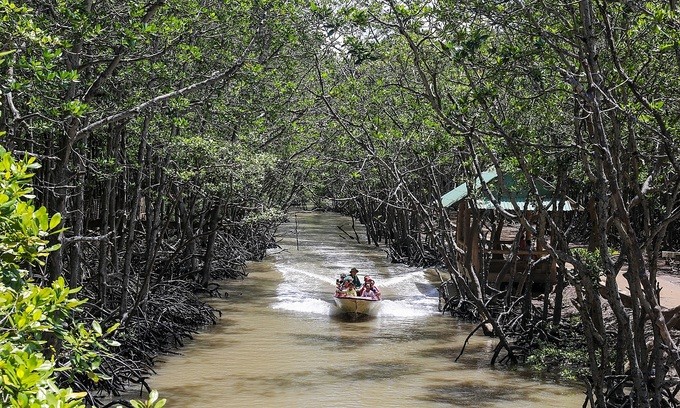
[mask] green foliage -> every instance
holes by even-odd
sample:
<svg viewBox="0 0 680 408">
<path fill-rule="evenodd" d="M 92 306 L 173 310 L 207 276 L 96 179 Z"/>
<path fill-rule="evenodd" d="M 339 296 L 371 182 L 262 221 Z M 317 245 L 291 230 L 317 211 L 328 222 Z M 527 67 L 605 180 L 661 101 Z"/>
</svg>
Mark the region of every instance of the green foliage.
<svg viewBox="0 0 680 408">
<path fill-rule="evenodd" d="M 286 217 L 285 213 L 277 209 L 269 209 L 259 212 L 251 212 L 244 218 L 243 223 L 259 223 L 280 222 L 284 221 Z"/>
<path fill-rule="evenodd" d="M 61 223 L 61 217 L 58 213 L 50 217 L 45 207 L 35 208 L 30 201 L 33 191 L 29 184 L 32 175 L 31 171 L 40 167 L 33 157 L 26 156 L 23 160 L 15 161 L 10 154 L 0 147 L 0 248 L 2 267 L 0 281 L 3 285 L 18 289 L 23 285 L 25 272 L 20 267 L 27 264 L 42 264 L 50 251 L 56 250 L 58 246 L 48 247 L 46 239 L 48 234 L 58 232 L 56 228 Z"/>
<path fill-rule="evenodd" d="M 585 269 L 585 271 L 580 271 L 586 274 L 595 285 L 599 285 L 600 279 L 604 271 L 602 266 L 602 262 L 599 249 L 592 251 L 590 251 L 584 248 L 574 248 L 573 252 L 577 259 L 581 262 Z"/>
<path fill-rule="evenodd" d="M 149 396 L 147 400 L 143 402 L 139 401 L 131 401 L 131 405 L 135 408 L 163 408 L 167 402 L 166 399 L 159 399 L 157 390 L 152 390 L 149 394 Z"/>
<path fill-rule="evenodd" d="M 75 407 L 83 406 L 80 400 L 84 394 L 73 392 L 69 389 L 60 389 L 54 384 L 55 359 L 58 352 L 55 339 L 65 340 L 64 348 L 68 349 L 76 338 L 67 338 L 69 331 L 69 318 L 83 302 L 69 297 L 78 290 L 68 289 L 63 279 L 58 279 L 49 287 L 41 288 L 28 281 L 25 266 L 43 263 L 48 254 L 57 248 L 47 246 L 46 236 L 56 230 L 62 218 L 57 214 L 50 217 L 44 207 L 36 209 L 30 202 L 32 189 L 28 184 L 32 176 L 31 171 L 39 167 L 34 158 L 26 157 L 22 160 L 15 161 L 10 153 L 0 147 L 0 250 L 2 254 L 0 261 L 0 315 L 4 317 L 0 322 L 0 400 L 3 406 L 9 405 L 20 407 L 54 406 Z M 81 346 L 89 341 L 89 332 L 77 325 L 80 344 L 70 350 L 71 360 L 77 365 L 72 369 L 93 371 L 91 363 L 94 359 L 89 350 Z"/>
<path fill-rule="evenodd" d="M 250 201 L 257 202 L 261 197 L 262 184 L 267 174 L 276 164 L 276 157 L 270 153 L 252 151 L 247 144 L 240 141 L 222 140 L 218 138 L 213 138 L 205 136 L 181 137 L 174 138 L 168 149 L 178 169 L 169 169 L 170 173 L 177 179 L 201 189 L 213 197 L 228 200 L 235 197 L 246 202 Z"/>
<path fill-rule="evenodd" d="M 40 288 L 27 282 L 19 291 L 6 286 L 0 286 L 0 314 L 7 317 L 3 322 L 0 337 L 0 373 L 2 377 L 2 403 L 14 406 L 59 406 L 76 407 L 85 406 L 79 401 L 86 393 L 75 393 L 68 389 L 59 389 L 54 383 L 54 373 L 57 368 L 54 357 L 56 345 L 50 340 L 53 336 L 64 338 L 67 343 L 65 347 L 70 347 L 72 338 L 66 338 L 65 324 L 70 313 L 74 312 L 82 302 L 73 299 L 69 296 L 73 291 L 66 288 L 64 280 L 60 278 L 49 288 Z M 77 344 L 72 350 L 73 360 L 77 365 L 72 370 L 91 370 L 92 354 Z M 79 333 L 85 334 L 85 338 L 80 340 L 81 346 L 88 333 L 79 326 Z"/>
<path fill-rule="evenodd" d="M 533 352 L 527 359 L 527 364 L 533 369 L 540 372 L 547 372 L 558 375 L 561 378 L 567 380 L 580 380 L 587 377 L 588 371 L 587 365 L 588 363 L 588 356 L 586 348 L 582 347 L 578 348 L 574 348 L 559 346 L 552 346 L 546 345 Z"/>
<path fill-rule="evenodd" d="M 16 160 L 0 146 L 0 268 L 0 378 L 0 405 L 16 407 L 84 407 L 82 400 L 86 393 L 59 387 L 55 380 L 59 373 L 61 380 L 69 382 L 77 376 L 86 376 L 94 382 L 107 378 L 98 371 L 102 355 L 107 352 L 107 346 L 117 346 L 116 342 L 107 338 L 118 326 L 113 326 L 104 331 L 98 322 L 92 322 L 91 327 L 73 319 L 85 301 L 72 297 L 80 288 L 69 289 L 61 276 L 48 287 L 40 287 L 31 282 L 26 267 L 43 264 L 49 253 L 59 246 L 48 246 L 47 235 L 60 231 L 61 218 L 59 214 L 49 215 L 45 207 L 36 208 L 32 205 L 31 172 L 39 167 L 34 158 L 26 156 L 21 160 Z M 151 406 L 161 407 L 159 403 Z"/>
</svg>

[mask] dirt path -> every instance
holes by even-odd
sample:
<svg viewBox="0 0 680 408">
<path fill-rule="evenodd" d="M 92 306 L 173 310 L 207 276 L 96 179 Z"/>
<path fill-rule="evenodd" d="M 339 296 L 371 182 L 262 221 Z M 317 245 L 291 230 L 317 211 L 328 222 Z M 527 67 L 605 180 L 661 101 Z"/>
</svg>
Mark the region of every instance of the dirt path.
<svg viewBox="0 0 680 408">
<path fill-rule="evenodd" d="M 660 294 L 660 303 L 663 308 L 670 309 L 680 306 L 680 276 L 676 274 L 677 270 L 666 268 L 660 268 L 657 277 L 658 284 L 661 289 Z M 617 277 L 617 282 L 621 293 L 629 296 L 628 283 L 623 275 L 623 270 Z"/>
<path fill-rule="evenodd" d="M 660 305 L 668 309 L 680 306 L 680 277 L 673 275 L 658 275 L 657 280 L 661 289 L 660 294 Z"/>
</svg>

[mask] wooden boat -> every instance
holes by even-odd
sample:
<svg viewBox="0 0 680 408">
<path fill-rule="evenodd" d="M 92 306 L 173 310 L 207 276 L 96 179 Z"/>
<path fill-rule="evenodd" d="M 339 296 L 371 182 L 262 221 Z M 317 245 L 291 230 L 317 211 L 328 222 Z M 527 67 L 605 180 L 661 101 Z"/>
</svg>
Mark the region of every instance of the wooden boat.
<svg viewBox="0 0 680 408">
<path fill-rule="evenodd" d="M 342 312 L 354 314 L 375 315 L 379 308 L 381 300 L 379 300 L 368 297 L 358 297 L 350 296 L 342 297 L 334 296 L 335 303 Z"/>
</svg>

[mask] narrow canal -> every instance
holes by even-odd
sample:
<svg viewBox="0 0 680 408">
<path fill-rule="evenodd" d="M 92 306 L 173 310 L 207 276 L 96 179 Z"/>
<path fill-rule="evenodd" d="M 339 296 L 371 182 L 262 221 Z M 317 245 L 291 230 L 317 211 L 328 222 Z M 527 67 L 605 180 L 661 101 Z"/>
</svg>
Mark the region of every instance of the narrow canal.
<svg viewBox="0 0 680 408">
<path fill-rule="evenodd" d="M 224 313 L 219 324 L 200 334 L 181 351 L 181 355 L 166 357 L 149 383 L 168 401 L 167 407 L 364 407 L 581 407 L 584 395 L 579 389 L 532 378 L 520 372 L 489 367 L 490 353 L 497 341 L 491 338 L 474 335 L 461 359 L 454 361 L 473 326 L 439 313 L 436 286 L 438 279 L 433 271 L 389 263 L 383 250 L 348 239 L 339 228 L 352 233 L 351 219 L 334 214 L 298 213 L 279 229 L 281 249 L 272 250 L 265 261 L 248 265 L 249 277 L 244 280 L 222 282 L 229 296 L 212 302 Z M 359 277 L 370 273 L 385 298 L 377 317 L 353 320 L 337 314 L 332 300 L 335 278 L 342 272 L 348 272 L 351 267 L 359 268 Z"/>
</svg>

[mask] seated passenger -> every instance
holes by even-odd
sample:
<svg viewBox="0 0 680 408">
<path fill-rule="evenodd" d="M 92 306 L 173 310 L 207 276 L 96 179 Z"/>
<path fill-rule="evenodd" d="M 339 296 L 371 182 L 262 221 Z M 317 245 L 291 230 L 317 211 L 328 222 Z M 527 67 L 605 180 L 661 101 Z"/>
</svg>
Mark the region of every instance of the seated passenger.
<svg viewBox="0 0 680 408">
<path fill-rule="evenodd" d="M 340 276 L 340 278 L 336 279 L 336 289 L 339 290 L 341 289 L 345 279 L 347 275 L 345 273 L 341 273 Z"/>
<path fill-rule="evenodd" d="M 357 292 L 356 292 L 352 277 L 351 276 L 347 276 L 344 280 L 342 287 L 337 292 L 337 296 L 340 297 L 349 297 L 347 296 L 355 297 L 357 296 Z"/>
<path fill-rule="evenodd" d="M 370 276 L 366 275 L 364 278 L 365 283 L 358 295 L 364 297 L 369 297 L 375 300 L 381 300 L 381 293 L 375 284 L 374 280 Z"/>
</svg>

